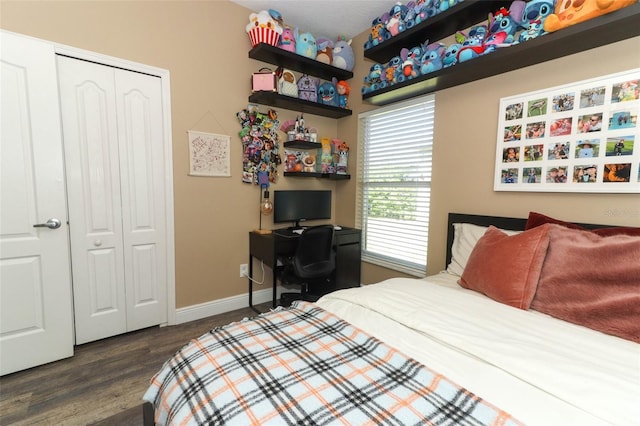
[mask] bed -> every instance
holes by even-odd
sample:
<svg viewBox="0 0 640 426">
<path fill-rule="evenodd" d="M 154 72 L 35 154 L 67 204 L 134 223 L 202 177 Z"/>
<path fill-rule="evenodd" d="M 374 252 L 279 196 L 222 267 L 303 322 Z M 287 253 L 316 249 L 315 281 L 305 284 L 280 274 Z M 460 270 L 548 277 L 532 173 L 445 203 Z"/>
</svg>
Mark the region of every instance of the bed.
<svg viewBox="0 0 640 426">
<path fill-rule="evenodd" d="M 640 415 L 640 229 L 569 223 L 532 212 L 527 219 L 449 213 L 446 271 L 421 279 L 395 278 L 372 285 L 332 292 L 314 303 L 303 302 L 211 331 L 186 345 L 155 375 L 144 397 L 145 424 L 327 424 L 572 425 L 636 425 Z"/>
</svg>

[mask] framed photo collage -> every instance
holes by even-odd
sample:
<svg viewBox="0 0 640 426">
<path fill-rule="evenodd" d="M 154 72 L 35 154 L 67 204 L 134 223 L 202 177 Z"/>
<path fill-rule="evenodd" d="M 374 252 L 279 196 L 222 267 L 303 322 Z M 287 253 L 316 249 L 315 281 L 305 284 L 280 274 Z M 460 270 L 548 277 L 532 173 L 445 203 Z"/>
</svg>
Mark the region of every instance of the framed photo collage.
<svg viewBox="0 0 640 426">
<path fill-rule="evenodd" d="M 640 68 L 603 77 L 501 99 L 499 112 L 494 190 L 500 191 L 640 193 L 640 128 L 638 122 L 640 111 Z"/>
</svg>

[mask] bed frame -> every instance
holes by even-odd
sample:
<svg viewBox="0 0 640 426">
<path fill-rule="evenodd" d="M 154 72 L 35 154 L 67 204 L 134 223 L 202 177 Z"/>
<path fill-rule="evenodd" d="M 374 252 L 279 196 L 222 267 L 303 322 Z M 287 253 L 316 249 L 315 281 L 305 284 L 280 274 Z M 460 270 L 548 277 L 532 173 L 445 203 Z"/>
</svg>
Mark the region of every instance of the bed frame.
<svg viewBox="0 0 640 426">
<path fill-rule="evenodd" d="M 448 217 L 447 240 L 446 265 L 450 264 L 452 253 L 452 247 L 454 235 L 454 230 L 453 223 L 469 223 L 481 226 L 486 226 L 493 225 L 501 229 L 514 230 L 524 230 L 526 225 L 527 219 L 480 215 L 457 213 L 449 213 Z M 151 426 L 155 424 L 154 419 L 154 406 L 149 402 L 145 401 L 143 404 L 143 424 L 146 426 Z M 588 229 L 594 229 L 607 227 L 612 225 L 587 224 L 581 223 L 575 223 Z"/>
</svg>

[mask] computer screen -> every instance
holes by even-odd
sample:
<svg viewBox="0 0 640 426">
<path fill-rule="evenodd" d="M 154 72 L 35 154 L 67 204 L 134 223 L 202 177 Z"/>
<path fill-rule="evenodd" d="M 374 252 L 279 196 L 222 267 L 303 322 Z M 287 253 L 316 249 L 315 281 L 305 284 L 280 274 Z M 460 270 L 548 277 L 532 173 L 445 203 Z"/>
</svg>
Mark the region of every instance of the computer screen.
<svg viewBox="0 0 640 426">
<path fill-rule="evenodd" d="M 296 228 L 300 228 L 300 222 L 308 220 L 327 219 L 331 218 L 331 190 L 276 190 L 274 193 L 274 223 L 294 222 Z"/>
</svg>

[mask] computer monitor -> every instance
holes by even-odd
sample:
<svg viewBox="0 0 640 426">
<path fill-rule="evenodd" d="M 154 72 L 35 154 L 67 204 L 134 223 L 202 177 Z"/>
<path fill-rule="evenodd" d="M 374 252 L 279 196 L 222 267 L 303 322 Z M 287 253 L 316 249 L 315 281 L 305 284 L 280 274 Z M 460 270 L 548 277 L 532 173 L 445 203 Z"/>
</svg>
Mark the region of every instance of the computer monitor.
<svg viewBox="0 0 640 426">
<path fill-rule="evenodd" d="M 301 223 L 308 220 L 331 219 L 331 190 L 276 190 L 274 193 L 274 223 L 278 223 L 293 222 L 295 228 L 299 228 Z"/>
</svg>

